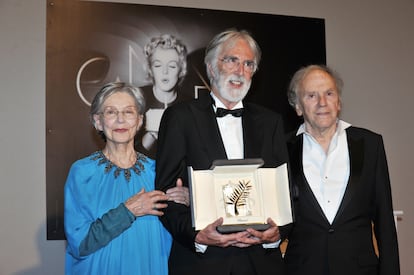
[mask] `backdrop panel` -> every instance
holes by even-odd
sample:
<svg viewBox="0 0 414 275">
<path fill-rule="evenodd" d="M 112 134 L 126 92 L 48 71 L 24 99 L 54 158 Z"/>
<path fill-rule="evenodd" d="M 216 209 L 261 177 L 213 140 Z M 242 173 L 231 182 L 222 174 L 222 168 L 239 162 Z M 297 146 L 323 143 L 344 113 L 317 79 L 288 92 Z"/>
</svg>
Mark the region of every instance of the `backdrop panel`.
<svg viewBox="0 0 414 275">
<path fill-rule="evenodd" d="M 228 28 L 247 29 L 255 38 L 261 47 L 263 53 L 258 72 L 255 74 L 247 100 L 258 103 L 281 113 L 284 119 L 286 131 L 294 130 L 300 122 L 287 102 L 286 87 L 293 72 L 303 65 L 313 63 L 326 64 L 325 45 L 325 28 L 323 19 L 252 13 L 128 4 L 79 1 L 56 0 L 48 2 L 47 11 L 46 110 L 47 235 L 48 239 L 64 239 L 63 218 L 63 188 L 70 165 L 76 160 L 104 147 L 88 119 L 89 104 L 100 87 L 107 82 L 118 80 L 130 83 L 138 87 L 145 87 L 152 84 L 146 77 L 144 47 L 154 37 L 164 34 L 173 35 L 187 47 L 187 73 L 179 89 L 184 98 L 195 97 L 198 92 L 207 92 L 206 86 L 207 80 L 203 63 L 204 47 L 215 34 Z M 137 148 L 141 147 L 138 139 Z"/>
</svg>

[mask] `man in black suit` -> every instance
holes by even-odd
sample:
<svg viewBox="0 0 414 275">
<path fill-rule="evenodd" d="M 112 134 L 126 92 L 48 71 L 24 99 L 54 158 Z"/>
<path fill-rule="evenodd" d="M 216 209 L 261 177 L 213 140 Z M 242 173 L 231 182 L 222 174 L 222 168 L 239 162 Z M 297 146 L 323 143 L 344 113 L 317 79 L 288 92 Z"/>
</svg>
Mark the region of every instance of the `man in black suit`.
<svg viewBox="0 0 414 275">
<path fill-rule="evenodd" d="M 355 127 L 339 119 L 341 107 L 341 94 L 343 83 L 335 71 L 325 66 L 311 65 L 297 71 L 291 81 L 288 94 L 289 101 L 299 116 L 303 116 L 304 122 L 299 129 L 288 141 L 288 147 L 290 162 L 291 181 L 297 192 L 294 204 L 295 214 L 295 223 L 291 232 L 285 257 L 289 274 L 296 275 L 314 274 L 321 275 L 399 275 L 399 261 L 396 231 L 394 222 L 390 183 L 386 158 L 382 137 L 368 130 Z M 379 256 L 376 255 L 373 243 L 373 229 L 378 245 Z"/>
<path fill-rule="evenodd" d="M 158 189 L 165 190 L 174 185 L 177 178 L 184 179 L 184 185 L 188 185 L 187 168 L 189 166 L 196 170 L 205 170 L 210 168 L 215 159 L 263 158 L 265 167 L 276 167 L 288 161 L 287 152 L 283 131 L 282 119 L 278 114 L 259 106 L 242 101 L 249 90 L 252 77 L 256 70 L 261 56 L 260 48 L 252 37 L 245 31 L 229 30 L 216 35 L 206 48 L 205 63 L 211 86 L 211 94 L 201 95 L 199 99 L 174 105 L 166 110 L 162 119 L 159 132 L 156 185 Z M 161 219 L 166 228 L 170 231 L 174 239 L 169 262 L 170 275 L 201 274 L 230 275 L 285 274 L 280 250 L 278 246 L 284 231 L 284 227 L 279 228 L 271 219 L 267 220 L 271 227 L 264 231 L 257 231 L 249 228 L 244 231 L 230 234 L 220 234 L 216 229 L 223 221 L 221 217 L 200 231 L 195 231 L 192 225 L 190 208 L 176 203 L 170 203 Z M 233 114 L 225 114 L 227 110 L 233 110 Z"/>
</svg>

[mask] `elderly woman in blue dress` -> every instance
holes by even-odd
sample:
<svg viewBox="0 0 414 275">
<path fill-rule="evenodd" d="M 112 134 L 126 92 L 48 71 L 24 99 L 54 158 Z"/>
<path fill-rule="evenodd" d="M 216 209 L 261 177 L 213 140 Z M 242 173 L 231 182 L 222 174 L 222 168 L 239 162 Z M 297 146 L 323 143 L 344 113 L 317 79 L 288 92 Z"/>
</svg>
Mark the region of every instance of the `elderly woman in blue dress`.
<svg viewBox="0 0 414 275">
<path fill-rule="evenodd" d="M 145 101 L 139 89 L 118 82 L 105 85 L 95 97 L 91 105 L 90 118 L 95 127 L 106 142 L 105 148 L 75 162 L 71 168 L 65 186 L 65 201 L 64 205 L 65 229 L 68 245 L 67 244 L 65 274 L 72 274 L 168 274 L 167 263 L 172 239 L 157 217 L 163 215 L 162 210 L 167 207 L 165 201 L 170 200 L 188 205 L 188 189 L 182 186 L 181 180 L 177 180 L 177 186 L 169 190 L 165 193 L 154 189 L 155 169 L 155 161 L 134 150 L 134 138 L 143 123 L 143 113 L 145 109 Z"/>
</svg>

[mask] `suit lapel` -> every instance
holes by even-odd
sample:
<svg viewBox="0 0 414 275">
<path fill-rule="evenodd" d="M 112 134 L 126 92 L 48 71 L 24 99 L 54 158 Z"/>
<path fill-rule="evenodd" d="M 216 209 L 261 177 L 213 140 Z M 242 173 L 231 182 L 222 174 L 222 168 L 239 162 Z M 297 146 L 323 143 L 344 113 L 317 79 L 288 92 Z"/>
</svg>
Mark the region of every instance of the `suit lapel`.
<svg viewBox="0 0 414 275">
<path fill-rule="evenodd" d="M 357 139 L 352 136 L 352 132 L 347 130 L 347 136 L 348 146 L 350 161 L 350 175 L 346 189 L 341 203 L 333 222 L 334 223 L 338 220 L 346 207 L 354 196 L 353 194 L 355 193 L 362 172 L 364 159 L 364 143 L 362 139 Z"/>
<path fill-rule="evenodd" d="M 191 105 L 191 109 L 194 115 L 193 116 L 196 122 L 196 126 L 200 134 L 200 138 L 199 142 L 206 146 L 206 153 L 211 161 L 218 159 L 225 159 L 227 158 L 224 146 L 219 130 L 215 116 L 212 106 L 212 100 L 209 94 L 207 94 L 199 97 L 195 102 L 195 104 Z"/>
<path fill-rule="evenodd" d="M 250 108 L 248 103 L 244 103 L 244 114 L 242 117 L 243 132 L 244 150 L 244 158 L 253 158 L 257 157 L 257 152 L 261 152 L 260 148 L 258 149 L 257 147 L 262 145 L 263 137 L 263 131 L 257 127 L 255 122 L 257 118 L 256 114 L 254 114 Z"/>
<path fill-rule="evenodd" d="M 309 201 L 309 205 L 314 208 L 326 224 L 330 224 L 326 217 L 315 196 L 310 186 L 307 181 L 303 171 L 303 160 L 302 156 L 303 150 L 303 134 L 293 138 L 288 144 L 290 154 L 289 156 L 291 159 L 291 176 L 293 177 L 292 182 L 298 185 L 293 187 L 298 190 L 296 194 L 302 198 L 299 200 L 305 200 Z"/>
</svg>

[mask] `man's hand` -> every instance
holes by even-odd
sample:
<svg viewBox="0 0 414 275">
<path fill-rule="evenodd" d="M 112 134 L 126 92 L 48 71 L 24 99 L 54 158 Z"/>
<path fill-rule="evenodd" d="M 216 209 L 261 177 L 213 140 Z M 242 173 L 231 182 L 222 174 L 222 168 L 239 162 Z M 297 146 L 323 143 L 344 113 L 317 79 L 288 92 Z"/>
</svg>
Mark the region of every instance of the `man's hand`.
<svg viewBox="0 0 414 275">
<path fill-rule="evenodd" d="M 275 222 L 270 218 L 268 218 L 266 223 L 270 224 L 270 228 L 264 231 L 258 231 L 251 228 L 247 228 L 246 230 L 249 234 L 248 236 L 244 236 L 239 239 L 235 246 L 242 247 L 259 244 L 272 243 L 276 242 L 281 239 L 280 238 L 280 234 L 279 229 Z"/>
<path fill-rule="evenodd" d="M 189 197 L 189 192 L 188 188 L 183 186 L 182 180 L 179 177 L 176 182 L 176 187 L 171 188 L 166 191 L 166 195 L 168 196 L 168 200 L 183 204 L 187 206 L 189 206 L 190 202 Z"/>
<path fill-rule="evenodd" d="M 246 231 L 228 234 L 221 234 L 216 230 L 217 226 L 223 225 L 223 218 L 220 218 L 199 232 L 196 236 L 195 242 L 201 244 L 211 246 L 227 247 L 233 245 L 237 245 L 239 239 L 243 239 L 247 238 L 251 234 Z M 250 245 L 245 245 L 248 246 Z"/>
</svg>

